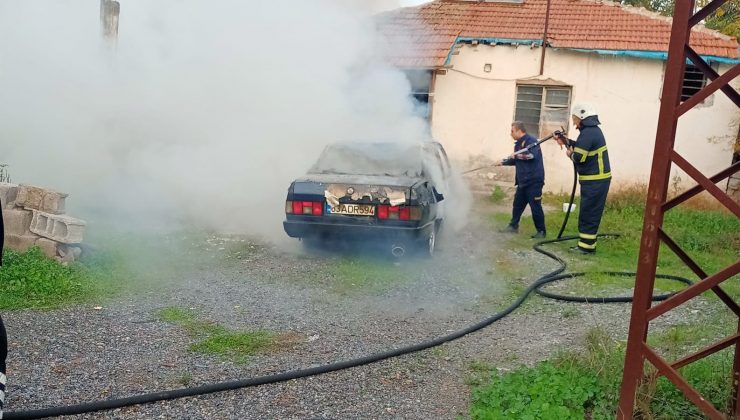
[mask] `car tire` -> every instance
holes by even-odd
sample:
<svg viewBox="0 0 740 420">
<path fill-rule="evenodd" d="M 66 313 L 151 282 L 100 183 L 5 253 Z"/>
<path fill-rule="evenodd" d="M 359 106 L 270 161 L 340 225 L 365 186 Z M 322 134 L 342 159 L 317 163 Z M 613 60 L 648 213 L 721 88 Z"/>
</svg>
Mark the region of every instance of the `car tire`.
<svg viewBox="0 0 740 420">
<path fill-rule="evenodd" d="M 433 258 L 436 248 L 436 244 L 438 229 L 436 224 L 425 237 L 425 238 L 420 245 L 420 250 L 423 256 L 427 258 Z"/>
</svg>

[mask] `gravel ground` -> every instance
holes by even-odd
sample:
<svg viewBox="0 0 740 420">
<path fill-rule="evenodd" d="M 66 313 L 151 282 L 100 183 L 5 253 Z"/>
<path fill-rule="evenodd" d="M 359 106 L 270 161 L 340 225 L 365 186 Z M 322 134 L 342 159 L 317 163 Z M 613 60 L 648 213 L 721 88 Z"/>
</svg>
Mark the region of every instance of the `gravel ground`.
<svg viewBox="0 0 740 420">
<path fill-rule="evenodd" d="M 48 311 L 17 311 L 3 314 L 10 335 L 8 410 L 26 410 L 134 395 L 141 393 L 253 377 L 349 359 L 443 335 L 484 318 L 511 301 L 510 282 L 492 270 L 499 238 L 481 218 L 457 235 L 444 238 L 437 257 L 431 261 L 405 259 L 397 269 L 414 275 L 403 276 L 381 287 L 338 287 L 334 266 L 355 257 L 318 253 L 308 255 L 259 246 L 237 259 L 188 271 L 184 278 L 95 304 Z M 299 419 L 392 418 L 417 419 L 466 417 L 468 412 L 470 363 L 479 360 L 504 370 L 545 359 L 565 348 L 580 348 L 584 334 L 597 325 L 606 328 L 618 338 L 624 338 L 629 317 L 629 305 L 584 305 L 559 303 L 534 298 L 510 316 L 488 328 L 441 347 L 361 367 L 295 381 L 80 416 L 75 418 L 260 418 Z M 188 352 L 192 339 L 181 327 L 157 320 L 157 310 L 169 306 L 192 308 L 201 318 L 238 330 L 266 329 L 292 335 L 294 342 L 251 357 L 241 365 L 218 357 Z M 534 277 L 552 269 L 553 263 L 527 249 L 510 253 L 520 264 L 531 264 Z M 658 320 L 656 328 L 678 321 L 683 315 L 680 310 Z M 369 263 L 393 265 L 393 261 L 375 257 Z M 682 310 L 702 311 L 701 301 Z"/>
</svg>

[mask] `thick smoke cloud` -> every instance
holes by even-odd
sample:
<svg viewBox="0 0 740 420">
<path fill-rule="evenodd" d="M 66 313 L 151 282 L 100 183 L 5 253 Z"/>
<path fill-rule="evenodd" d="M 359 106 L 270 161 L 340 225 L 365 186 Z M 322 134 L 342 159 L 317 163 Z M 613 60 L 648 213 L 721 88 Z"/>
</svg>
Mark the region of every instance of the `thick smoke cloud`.
<svg viewBox="0 0 740 420">
<path fill-rule="evenodd" d="M 283 200 L 290 180 L 306 171 L 325 144 L 339 140 L 368 139 L 418 141 L 429 136 L 427 124 L 415 115 L 405 74 L 383 63 L 380 37 L 374 31 L 370 13 L 389 5 L 335 0 L 285 0 L 278 2 L 254 0 L 207 2 L 192 0 L 121 0 L 119 37 L 114 46 L 101 40 L 98 4 L 79 0 L 1 0 L 0 11 L 0 144 L 15 181 L 40 185 L 70 193 L 68 205 L 74 216 L 139 228 L 166 228 L 183 220 L 226 231 L 257 234 L 272 239 L 282 239 Z"/>
</svg>

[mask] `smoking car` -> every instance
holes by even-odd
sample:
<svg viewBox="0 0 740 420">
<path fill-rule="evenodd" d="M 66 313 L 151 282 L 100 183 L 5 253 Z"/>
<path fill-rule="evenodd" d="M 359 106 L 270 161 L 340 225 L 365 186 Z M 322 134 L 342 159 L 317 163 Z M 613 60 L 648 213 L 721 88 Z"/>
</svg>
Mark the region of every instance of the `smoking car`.
<svg viewBox="0 0 740 420">
<path fill-rule="evenodd" d="M 290 237 L 326 240 L 359 241 L 377 241 L 390 247 L 392 254 L 399 257 L 412 250 L 418 250 L 429 256 L 433 255 L 439 230 L 444 220 L 444 195 L 449 185 L 450 167 L 446 152 L 438 142 L 401 143 L 381 142 L 349 142 L 329 145 L 325 148 L 316 162 L 306 175 L 291 182 L 286 199 L 284 229 Z"/>
</svg>

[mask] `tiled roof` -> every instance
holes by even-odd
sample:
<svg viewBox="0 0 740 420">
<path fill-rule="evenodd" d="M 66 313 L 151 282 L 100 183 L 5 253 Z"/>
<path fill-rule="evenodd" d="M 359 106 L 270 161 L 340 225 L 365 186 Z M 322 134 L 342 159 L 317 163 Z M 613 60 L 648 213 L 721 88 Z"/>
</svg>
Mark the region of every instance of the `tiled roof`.
<svg viewBox="0 0 740 420">
<path fill-rule="evenodd" d="M 391 48 L 389 59 L 396 65 L 402 67 L 438 67 L 443 65 L 457 37 L 535 40 L 541 40 L 543 36 L 547 0 L 525 0 L 521 3 L 481 2 L 458 0 L 437 0 L 419 6 L 396 9 L 376 16 L 379 30 L 388 37 Z M 551 0 L 551 6 L 548 33 L 548 45 L 557 48 L 600 50 L 629 50 L 667 52 L 670 37 L 671 19 L 641 9 L 622 5 L 610 1 L 588 0 Z M 738 43 L 736 39 L 708 29 L 697 27 L 692 32 L 691 45 L 701 55 L 738 58 Z"/>
</svg>

